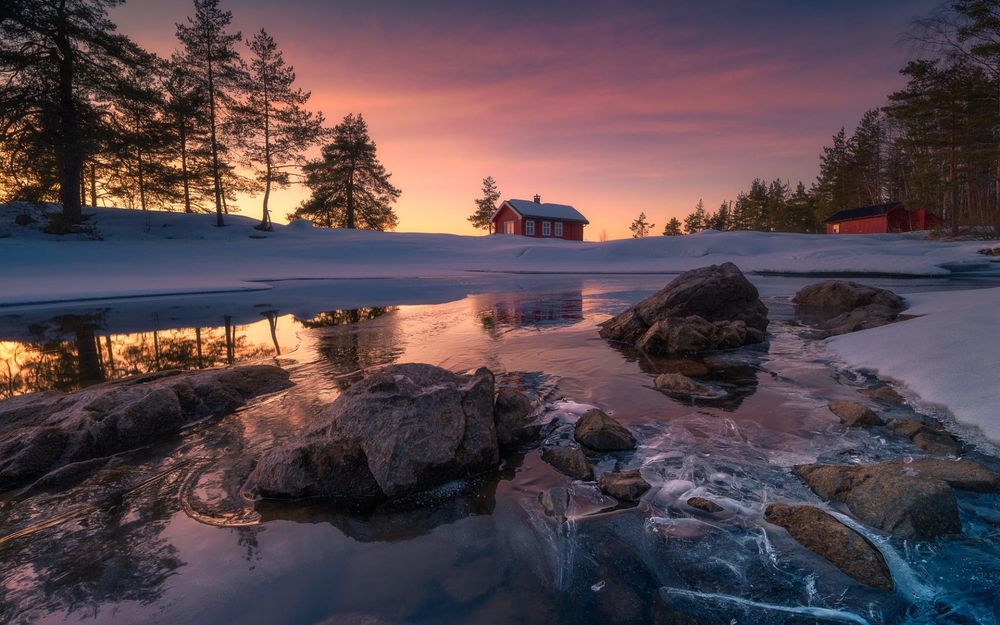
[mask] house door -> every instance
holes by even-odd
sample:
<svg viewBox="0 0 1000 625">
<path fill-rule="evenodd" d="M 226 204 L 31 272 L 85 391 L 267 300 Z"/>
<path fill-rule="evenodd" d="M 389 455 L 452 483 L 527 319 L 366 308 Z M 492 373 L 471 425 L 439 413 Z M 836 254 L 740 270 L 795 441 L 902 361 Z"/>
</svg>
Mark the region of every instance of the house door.
<svg viewBox="0 0 1000 625">
<path fill-rule="evenodd" d="M 514 221 L 504 221 L 504 234 L 515 234 L 514 227 Z"/>
</svg>

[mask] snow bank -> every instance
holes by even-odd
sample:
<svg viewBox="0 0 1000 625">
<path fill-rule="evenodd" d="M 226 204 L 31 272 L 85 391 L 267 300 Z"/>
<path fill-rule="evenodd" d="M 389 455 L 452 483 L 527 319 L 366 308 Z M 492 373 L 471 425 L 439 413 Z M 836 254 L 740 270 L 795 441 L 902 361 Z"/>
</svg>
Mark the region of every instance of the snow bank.
<svg viewBox="0 0 1000 625">
<path fill-rule="evenodd" d="M 950 291 L 908 295 L 906 299 L 910 307 L 905 313 L 922 316 L 894 324 L 832 338 L 827 341 L 832 350 L 852 366 L 875 370 L 882 376 L 899 380 L 920 396 L 922 401 L 943 406 L 957 421 L 975 426 L 992 442 L 1000 444 L 1000 409 L 997 398 L 1000 376 L 1000 288 L 978 290 Z"/>
<path fill-rule="evenodd" d="M 747 272 L 943 275 L 957 268 L 967 269 L 985 265 L 985 258 L 976 254 L 978 243 L 928 242 L 915 235 L 803 235 L 747 232 L 733 233 L 707 232 L 691 236 L 620 240 L 603 243 L 534 239 L 516 236 L 462 236 L 442 234 L 388 233 L 277 226 L 272 234 L 254 231 L 255 220 L 228 215 L 226 228 L 214 228 L 214 216 L 112 209 L 88 209 L 93 215 L 89 222 L 102 240 L 45 235 L 37 226 L 14 226 L 13 221 L 21 206 L 0 206 L 0 221 L 12 235 L 0 240 L 0 305 L 265 288 L 269 281 L 288 279 L 354 278 L 411 278 L 467 275 L 471 272 L 602 273 L 670 273 L 731 260 Z"/>
</svg>

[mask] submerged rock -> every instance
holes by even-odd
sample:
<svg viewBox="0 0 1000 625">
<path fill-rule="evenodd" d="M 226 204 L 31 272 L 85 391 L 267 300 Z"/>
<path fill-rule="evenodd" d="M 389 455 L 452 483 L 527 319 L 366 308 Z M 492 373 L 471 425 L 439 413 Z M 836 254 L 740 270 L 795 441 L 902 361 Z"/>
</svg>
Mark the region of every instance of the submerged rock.
<svg viewBox="0 0 1000 625">
<path fill-rule="evenodd" d="M 531 401 L 523 394 L 512 389 L 501 389 L 497 395 L 495 402 L 494 410 L 497 438 L 500 447 L 505 448 L 518 444 L 530 437 L 530 430 L 526 427 L 528 419 L 532 411 Z"/>
<path fill-rule="evenodd" d="M 1000 492 L 1000 478 L 986 467 L 970 461 L 950 461 L 935 459 L 925 459 L 908 462 L 895 461 L 881 464 L 861 465 L 799 465 L 794 468 L 817 495 L 825 499 L 844 503 L 854 515 L 867 524 L 890 533 L 897 537 L 930 540 L 942 535 L 961 532 L 956 498 L 952 488 L 985 492 Z"/>
<path fill-rule="evenodd" d="M 468 478 L 495 468 L 500 461 L 494 417 L 494 379 L 489 370 L 481 369 L 472 375 L 460 375 L 425 363 L 387 366 L 347 389 L 304 434 L 265 453 L 248 479 L 247 490 L 266 497 L 293 498 L 317 496 L 341 500 L 362 501 L 404 497 L 456 479 Z"/>
<path fill-rule="evenodd" d="M 801 288 L 791 300 L 801 321 L 818 329 L 820 337 L 837 335 L 888 324 L 896 320 L 904 305 L 902 298 L 888 290 L 844 280 L 826 280 Z"/>
<path fill-rule="evenodd" d="M 636 440 L 633 434 L 616 420 L 599 409 L 592 409 L 583 414 L 575 424 L 574 435 L 576 441 L 592 450 L 605 452 L 612 451 L 625 451 L 635 449 L 636 445 Z"/>
<path fill-rule="evenodd" d="M 957 456 L 961 451 L 961 443 L 945 430 L 939 426 L 914 419 L 897 419 L 892 423 L 891 428 L 893 432 L 911 439 L 918 447 L 931 454 L 948 455 Z"/>
<path fill-rule="evenodd" d="M 604 493 L 621 501 L 628 502 L 636 502 L 650 489 L 650 485 L 641 475 L 638 469 L 602 473 L 598 479 L 598 486 Z"/>
<path fill-rule="evenodd" d="M 691 497 L 686 502 L 688 506 L 706 512 L 713 514 L 724 510 L 724 508 L 711 500 L 701 497 Z"/>
<path fill-rule="evenodd" d="M 0 402 L 0 491 L 20 487 L 64 466 L 81 463 L 80 467 L 100 466 L 89 461 L 138 448 L 175 433 L 194 422 L 231 413 L 257 395 L 277 391 L 291 386 L 288 372 L 267 364 L 190 372 L 166 371 L 93 386 L 71 393 L 49 392 L 27 395 Z M 46 482 L 53 485 L 63 482 L 61 475 Z"/>
<path fill-rule="evenodd" d="M 677 373 L 669 373 L 658 375 L 655 380 L 655 387 L 659 390 L 672 395 L 691 396 L 700 396 L 704 397 L 714 395 L 713 391 L 708 387 L 699 383 L 684 375 Z"/>
<path fill-rule="evenodd" d="M 890 404 L 897 405 L 905 405 L 906 401 L 894 388 L 886 384 L 882 384 L 876 387 L 865 389 L 859 389 L 859 393 L 868 397 L 874 399 Z"/>
<path fill-rule="evenodd" d="M 770 504 L 765 511 L 765 518 L 772 523 L 786 529 L 792 537 L 804 547 L 822 557 L 857 581 L 880 590 L 893 591 L 894 583 L 890 571 L 881 553 L 864 537 L 829 514 L 813 506 L 801 505 Z"/>
<path fill-rule="evenodd" d="M 873 411 L 869 408 L 857 402 L 842 400 L 835 400 L 828 403 L 828 408 L 840 419 L 841 423 L 850 427 L 870 427 L 883 425 L 884 421 Z"/>
<path fill-rule="evenodd" d="M 564 474 L 578 480 L 593 480 L 594 476 L 593 469 L 581 449 L 568 447 L 545 447 L 542 451 L 542 460 L 549 464 Z"/>
<path fill-rule="evenodd" d="M 684 355 L 712 350 L 733 348 L 763 341 L 768 323 L 766 306 L 760 301 L 757 290 L 732 262 L 683 272 L 662 290 L 643 300 L 633 308 L 601 324 L 600 335 L 605 338 L 631 344 L 651 355 L 658 356 Z"/>
</svg>

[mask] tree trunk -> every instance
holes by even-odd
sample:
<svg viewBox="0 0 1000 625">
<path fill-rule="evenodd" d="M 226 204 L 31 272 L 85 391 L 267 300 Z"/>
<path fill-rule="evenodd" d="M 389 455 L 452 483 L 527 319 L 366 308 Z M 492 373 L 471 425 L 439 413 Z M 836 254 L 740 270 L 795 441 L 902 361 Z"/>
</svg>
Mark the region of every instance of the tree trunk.
<svg viewBox="0 0 1000 625">
<path fill-rule="evenodd" d="M 90 183 L 91 201 L 91 205 L 96 208 L 97 204 L 97 193 L 96 170 L 96 166 L 91 162 L 90 169 Z"/>
<path fill-rule="evenodd" d="M 269 197 L 271 188 L 272 174 L 272 167 L 270 131 L 269 82 L 267 78 L 267 73 L 265 67 L 263 85 L 264 125 L 265 179 L 265 187 L 263 199 L 262 216 L 262 220 L 256 229 L 268 231 L 272 230 L 268 207 Z"/>
<path fill-rule="evenodd" d="M 209 43 L 207 60 L 210 122 L 210 136 L 213 170 L 214 189 L 216 208 L 216 227 L 224 227 L 223 210 L 223 204 L 216 129 L 216 96 L 214 84 L 211 43 Z"/>
<path fill-rule="evenodd" d="M 184 201 L 184 213 L 192 213 L 191 205 L 189 175 L 187 161 L 186 132 L 186 124 L 182 118 L 179 128 L 179 134 L 181 157 L 182 181 Z"/>
<path fill-rule="evenodd" d="M 356 229 L 355 214 L 354 187 L 354 172 L 356 167 L 353 163 L 348 178 L 346 188 L 345 226 L 347 229 Z"/>
<path fill-rule="evenodd" d="M 74 96 L 74 58 L 75 52 L 68 38 L 68 25 L 65 17 L 66 7 L 66 0 L 62 0 L 59 5 L 59 18 L 57 22 L 56 47 L 59 53 L 58 69 L 59 81 L 59 117 L 61 134 L 57 149 L 60 180 L 60 200 L 63 206 L 63 219 L 69 223 L 79 223 L 83 220 L 80 189 L 80 181 L 83 169 L 83 155 L 81 141 L 80 114 Z"/>
</svg>

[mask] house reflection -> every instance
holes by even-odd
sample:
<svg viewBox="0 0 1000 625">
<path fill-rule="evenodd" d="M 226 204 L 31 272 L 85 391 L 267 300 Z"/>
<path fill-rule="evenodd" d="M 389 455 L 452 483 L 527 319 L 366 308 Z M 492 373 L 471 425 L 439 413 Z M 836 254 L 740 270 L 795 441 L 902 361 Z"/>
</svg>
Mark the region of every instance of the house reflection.
<svg viewBox="0 0 1000 625">
<path fill-rule="evenodd" d="M 484 329 L 491 332 L 501 328 L 542 328 L 572 325 L 584 319 L 583 290 L 576 290 L 529 294 L 515 292 L 481 296 L 480 319 Z"/>
</svg>

